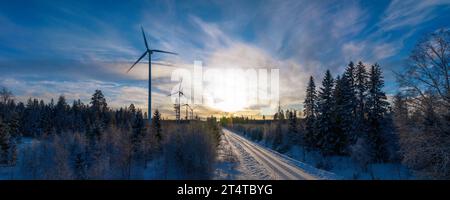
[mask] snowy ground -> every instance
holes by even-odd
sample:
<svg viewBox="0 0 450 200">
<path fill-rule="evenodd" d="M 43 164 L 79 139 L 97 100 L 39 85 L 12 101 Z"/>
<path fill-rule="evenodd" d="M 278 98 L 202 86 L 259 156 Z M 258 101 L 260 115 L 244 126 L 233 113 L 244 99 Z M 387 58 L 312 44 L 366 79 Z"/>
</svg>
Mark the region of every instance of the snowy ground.
<svg viewBox="0 0 450 200">
<path fill-rule="evenodd" d="M 310 152 L 304 152 L 302 148 L 295 146 L 283 155 L 270 149 L 262 142 L 259 144 L 253 142 L 228 130 L 224 129 L 218 149 L 218 156 L 213 179 L 242 180 L 255 179 L 259 180 L 270 179 L 352 179 L 375 180 L 395 180 L 416 179 L 409 170 L 399 163 L 383 164 L 371 164 L 367 169 L 363 169 L 350 158 L 341 156 L 336 156 L 325 158 L 321 157 L 318 153 Z M 162 164 L 160 160 L 153 160 L 148 166 L 144 173 L 143 179 L 164 179 L 163 173 L 160 169 Z M 4 166 L 0 166 L 0 180 L 20 179 L 17 167 Z M 18 147 L 19 155 L 23 149 L 32 144 L 32 139 L 24 137 Z M 325 167 L 326 171 L 318 169 Z"/>
<path fill-rule="evenodd" d="M 283 179 L 281 180 L 292 179 L 296 180 L 303 179 L 311 180 L 318 179 L 338 179 L 341 178 L 332 173 L 318 169 L 306 164 L 293 159 L 287 156 L 278 153 L 248 140 L 226 129 L 223 129 L 223 138 L 219 152 L 219 169 L 215 176 L 222 178 L 227 178 L 222 175 L 225 174 L 232 174 L 231 179 Z M 231 158 L 224 158 L 224 155 L 229 155 L 227 157 L 233 156 L 238 159 L 233 161 Z M 231 161 L 220 162 L 220 160 L 227 160 L 227 159 Z M 234 173 L 227 173 L 229 172 L 234 170 Z"/>
<path fill-rule="evenodd" d="M 221 135 L 220 141 L 217 152 L 217 157 L 213 180 L 214 179 L 221 180 L 230 180 L 249 179 L 247 174 L 246 174 L 244 169 L 241 168 L 240 162 L 237 155 L 233 150 L 228 140 L 226 140 L 225 136 Z"/>
<path fill-rule="evenodd" d="M 0 164 L 0 180 L 10 180 L 19 179 L 20 177 L 19 178 L 18 168 L 15 166 L 1 166 Z M 33 140 L 32 138 L 28 138 L 24 137 L 18 145 L 17 154 L 20 155 L 25 148 L 30 146 L 32 144 Z"/>
<path fill-rule="evenodd" d="M 371 164 L 365 169 L 362 168 L 349 157 L 343 156 L 322 157 L 319 153 L 311 152 L 305 152 L 301 147 L 295 146 L 286 153 L 285 154 L 295 159 L 312 165 L 317 167 L 321 166 L 326 168 L 326 170 L 334 173 L 347 180 L 404 180 L 415 179 L 415 178 L 410 170 L 404 166 L 398 163 Z"/>
</svg>

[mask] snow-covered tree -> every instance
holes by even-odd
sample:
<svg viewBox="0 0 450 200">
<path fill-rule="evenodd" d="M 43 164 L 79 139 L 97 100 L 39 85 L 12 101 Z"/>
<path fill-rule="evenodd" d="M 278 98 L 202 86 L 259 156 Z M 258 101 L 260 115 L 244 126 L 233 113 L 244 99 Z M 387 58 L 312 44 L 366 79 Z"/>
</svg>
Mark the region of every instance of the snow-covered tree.
<svg viewBox="0 0 450 200">
<path fill-rule="evenodd" d="M 106 100 L 101 90 L 95 90 L 95 92 L 92 97 L 91 100 L 91 107 L 94 111 L 94 112 L 98 113 L 102 113 L 106 111 L 107 111 L 107 105 Z"/>
<path fill-rule="evenodd" d="M 161 122 L 161 115 L 158 109 L 156 109 L 153 116 L 152 121 L 152 131 L 155 137 L 158 144 L 160 144 L 163 139 L 162 133 Z"/>
<path fill-rule="evenodd" d="M 346 135 L 348 144 L 352 144 L 356 142 L 357 135 L 357 123 L 355 120 L 357 112 L 357 106 L 355 88 L 355 67 L 353 63 L 354 62 L 350 62 L 347 67 L 341 79 L 341 90 L 342 100 L 339 109 L 339 114 L 341 117 L 341 122 L 340 122 L 342 129 Z"/>
<path fill-rule="evenodd" d="M 332 109 L 333 113 L 332 117 L 333 123 L 332 132 L 329 133 L 334 135 L 332 136 L 335 138 L 334 147 L 332 151 L 336 154 L 344 154 L 348 144 L 348 131 L 352 124 L 347 120 L 347 115 L 351 115 L 351 110 L 346 109 L 346 105 L 348 104 L 348 100 L 344 96 L 345 91 L 344 90 L 345 79 L 338 76 L 336 79 L 336 84 L 333 93 L 334 104 Z M 332 145 L 334 144 L 329 144 Z"/>
<path fill-rule="evenodd" d="M 304 102 L 305 127 L 305 131 L 303 139 L 304 143 L 307 147 L 309 149 L 314 148 L 317 143 L 316 139 L 315 130 L 315 124 L 317 113 L 317 95 L 314 80 L 312 76 L 311 76 L 309 80 L 308 85 L 306 91 L 306 96 Z"/>
<path fill-rule="evenodd" d="M 360 61 L 357 65 L 355 71 L 355 95 L 356 103 L 355 124 L 355 128 L 358 134 L 361 134 L 366 132 L 365 116 L 366 110 L 365 106 L 368 87 L 367 83 L 368 79 L 368 74 L 366 68 L 366 66 Z"/>
<path fill-rule="evenodd" d="M 333 94 L 334 81 L 332 76 L 329 70 L 327 70 L 324 78 L 322 82 L 322 86 L 320 89 L 318 97 L 318 114 L 316 122 L 317 132 L 317 143 L 314 145 L 317 147 L 325 154 L 329 154 L 333 153 L 334 147 L 336 140 L 336 136 L 332 133 L 333 129 L 333 107 L 334 103 Z"/>
<path fill-rule="evenodd" d="M 450 30 L 446 29 L 440 29 L 428 35 L 416 45 L 409 58 L 405 72 L 397 74 L 397 79 L 400 85 L 402 93 L 406 96 L 408 109 L 407 119 L 410 123 L 404 123 L 404 113 L 403 104 L 398 104 L 396 111 L 396 124 L 400 134 L 401 148 L 403 155 L 403 163 L 427 177 L 448 179 L 450 176 L 450 149 L 448 148 L 450 145 L 450 68 L 449 64 L 450 56 Z"/>
<path fill-rule="evenodd" d="M 57 103 L 54 110 L 54 121 L 55 125 L 56 133 L 61 134 L 67 127 L 67 125 L 69 121 L 69 110 L 70 108 L 66 101 L 65 97 L 61 95 L 58 99 Z"/>
<path fill-rule="evenodd" d="M 5 87 L 2 87 L 0 91 L 0 103 L 5 105 L 9 103 L 12 100 L 13 96 L 12 92 Z"/>
<path fill-rule="evenodd" d="M 299 143 L 299 137 L 297 119 L 297 111 L 295 110 L 290 110 L 288 116 L 289 123 L 288 128 L 288 144 L 289 146 L 294 145 Z"/>
<path fill-rule="evenodd" d="M 10 141 L 11 141 L 10 136 L 11 138 L 9 128 L 7 124 L 3 122 L 3 121 L 0 117 L 0 164 L 8 164 L 9 162 L 9 154 L 11 146 Z"/>
<path fill-rule="evenodd" d="M 282 125 L 285 118 L 284 117 L 284 113 L 282 109 L 281 110 L 281 106 L 279 103 L 277 113 L 275 114 L 276 118 L 275 124 L 276 122 L 276 128 L 273 143 L 273 148 L 278 150 L 280 149 L 283 142 L 283 138 Z"/>
<path fill-rule="evenodd" d="M 387 161 L 389 157 L 386 144 L 388 138 L 383 138 L 383 128 L 386 124 L 385 119 L 388 106 L 387 98 L 385 94 L 382 90 L 384 83 L 380 66 L 377 63 L 371 66 L 369 75 L 368 88 L 367 100 L 366 105 L 367 114 L 368 130 L 368 138 L 372 145 L 371 145 L 374 149 L 374 157 L 375 161 Z"/>
</svg>

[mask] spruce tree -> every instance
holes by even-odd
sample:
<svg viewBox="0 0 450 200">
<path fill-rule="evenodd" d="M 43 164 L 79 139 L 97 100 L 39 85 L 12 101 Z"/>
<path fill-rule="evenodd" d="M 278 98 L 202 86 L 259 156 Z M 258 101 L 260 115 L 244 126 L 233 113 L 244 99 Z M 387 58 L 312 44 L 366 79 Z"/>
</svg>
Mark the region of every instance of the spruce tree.
<svg viewBox="0 0 450 200">
<path fill-rule="evenodd" d="M 289 126 L 288 130 L 289 138 L 289 145 L 291 145 L 298 144 L 299 140 L 298 132 L 297 119 L 297 114 L 296 110 L 292 110 L 290 111 L 289 112 L 288 118 L 289 120 Z"/>
<path fill-rule="evenodd" d="M 320 89 L 318 97 L 318 115 L 316 123 L 317 131 L 317 142 L 316 147 L 320 148 L 324 154 L 329 154 L 333 152 L 334 147 L 333 143 L 335 143 L 336 139 L 332 133 L 333 129 L 333 113 L 332 109 L 334 104 L 333 93 L 334 81 L 332 76 L 329 70 L 327 70 L 324 78 L 322 82 L 322 86 Z"/>
<path fill-rule="evenodd" d="M 355 78 L 355 95 L 356 103 L 355 124 L 355 131 L 356 131 L 358 135 L 366 132 L 366 121 L 365 117 L 366 111 L 365 104 L 367 99 L 368 86 L 367 84 L 368 74 L 366 70 L 366 66 L 360 61 L 356 67 Z"/>
<path fill-rule="evenodd" d="M 282 124 L 284 120 L 284 114 L 280 104 L 278 106 L 278 110 L 276 114 L 277 118 L 275 122 L 276 124 L 275 130 L 275 134 L 273 144 L 272 144 L 274 149 L 280 150 L 281 146 L 281 145 L 283 142 Z"/>
<path fill-rule="evenodd" d="M 377 161 L 386 161 L 388 157 L 386 148 L 386 138 L 384 138 L 383 128 L 385 124 L 385 115 L 387 111 L 388 104 L 387 99 L 385 94 L 382 90 L 384 83 L 380 66 L 377 64 L 371 65 L 368 84 L 367 107 L 368 115 L 368 135 L 369 141 L 372 145 L 374 153 L 374 159 Z"/>
<path fill-rule="evenodd" d="M 90 102 L 93 110 L 97 112 L 103 112 L 107 110 L 107 105 L 106 100 L 101 90 L 95 90 L 95 92 L 92 97 Z"/>
<path fill-rule="evenodd" d="M 152 121 L 152 129 L 154 136 L 155 134 L 156 141 L 160 144 L 163 138 L 162 134 L 161 123 L 161 115 L 158 109 L 156 109 L 153 116 Z"/>
<path fill-rule="evenodd" d="M 11 142 L 10 144 L 11 139 L 10 132 L 9 128 L 7 124 L 3 122 L 3 121 L 0 117 L 0 164 L 9 164 L 9 154 L 11 146 Z"/>
<path fill-rule="evenodd" d="M 95 92 L 92 97 L 91 100 L 91 105 L 90 109 L 91 111 L 91 115 L 89 116 L 92 120 L 90 129 L 91 127 L 91 132 L 90 132 L 94 137 L 92 138 L 99 138 L 102 131 L 106 128 L 107 120 L 106 116 L 106 112 L 108 109 L 106 100 L 104 96 L 101 91 L 102 90 L 95 90 Z"/>
<path fill-rule="evenodd" d="M 74 165 L 75 177 L 78 180 L 83 180 L 87 179 L 87 169 L 85 158 L 83 155 L 83 153 L 77 153 L 75 157 Z"/>
<path fill-rule="evenodd" d="M 57 103 L 55 107 L 54 115 L 55 117 L 55 122 L 54 120 L 55 125 L 56 133 L 60 134 L 66 129 L 68 121 L 68 111 L 69 107 L 64 96 L 61 95 L 58 99 Z"/>
<path fill-rule="evenodd" d="M 304 105 L 305 125 L 305 133 L 303 139 L 303 141 L 307 148 L 310 150 L 315 147 L 315 144 L 317 144 L 315 133 L 315 125 L 317 110 L 317 97 L 314 80 L 312 76 L 311 75 L 306 91 L 306 97 L 304 101 Z"/>
<path fill-rule="evenodd" d="M 342 77 L 341 83 L 342 99 L 341 107 L 341 111 L 340 115 L 342 116 L 341 121 L 341 125 L 343 130 L 346 135 L 348 144 L 353 144 L 356 142 L 357 134 L 357 124 L 356 120 L 357 110 L 357 105 L 355 87 L 355 70 L 356 72 L 353 62 L 350 62 L 345 71 Z"/>
<path fill-rule="evenodd" d="M 145 122 L 143 118 L 142 112 L 139 109 L 135 114 L 135 115 L 132 127 L 131 142 L 133 155 L 133 159 L 137 161 L 139 163 L 145 164 L 144 161 L 144 145 L 143 141 L 145 137 Z"/>
<path fill-rule="evenodd" d="M 338 76 L 336 79 L 336 84 L 335 88 L 333 92 L 334 105 L 332 110 L 333 114 L 333 131 L 329 134 L 333 134 L 333 138 L 335 139 L 334 147 L 332 151 L 337 154 L 344 154 L 345 150 L 347 146 L 347 129 L 350 124 L 346 122 L 346 114 L 348 114 L 345 105 L 347 104 L 347 100 L 344 96 L 345 91 L 344 84 L 345 78 Z M 329 144 L 332 145 L 334 144 Z"/>
</svg>

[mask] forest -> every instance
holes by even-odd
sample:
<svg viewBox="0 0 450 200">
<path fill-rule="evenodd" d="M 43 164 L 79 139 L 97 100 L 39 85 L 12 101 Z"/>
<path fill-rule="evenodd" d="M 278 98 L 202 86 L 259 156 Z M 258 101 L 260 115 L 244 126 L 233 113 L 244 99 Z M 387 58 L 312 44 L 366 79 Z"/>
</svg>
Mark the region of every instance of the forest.
<svg viewBox="0 0 450 200">
<path fill-rule="evenodd" d="M 343 73 L 334 77 L 328 69 L 324 75 L 320 87 L 316 89 L 316 82 L 312 76 L 309 80 L 302 110 L 284 110 L 279 107 L 272 120 L 252 120 L 247 117 L 224 117 L 220 119 L 222 125 L 237 131 L 253 140 L 264 144 L 280 152 L 287 152 L 294 146 L 300 147 L 303 155 L 298 157 L 304 161 L 307 154 L 316 153 L 325 158 L 317 163 L 316 167 L 329 170 L 333 165 L 327 157 L 336 156 L 349 157 L 361 167 L 363 171 L 368 171 L 369 164 L 380 163 L 399 163 L 411 169 L 418 178 L 433 179 L 450 179 L 450 78 L 449 74 L 450 46 L 450 31 L 443 29 L 430 34 L 418 43 L 408 58 L 406 70 L 395 73 L 399 87 L 398 93 L 388 97 L 383 90 L 384 84 L 383 72 L 378 64 L 367 66 L 362 62 L 355 63 L 350 62 Z"/>
<path fill-rule="evenodd" d="M 151 124 L 147 124 L 146 116 L 132 104 L 128 107 L 117 109 L 109 108 L 105 98 L 100 90 L 96 90 L 87 106 L 78 99 L 70 106 L 62 95 L 56 102 L 45 103 L 43 100 L 29 99 L 25 106 L 22 102 L 15 103 L 11 92 L 4 87 L 0 93 L 1 98 L 0 107 L 0 145 L 1 149 L 0 166 L 9 166 L 13 168 L 12 179 L 75 179 L 80 180 L 93 179 L 206 179 L 210 177 L 215 156 L 215 148 L 218 142 L 219 130 L 215 119 L 179 124 L 173 121 L 163 121 L 158 110 L 155 111 Z"/>
</svg>

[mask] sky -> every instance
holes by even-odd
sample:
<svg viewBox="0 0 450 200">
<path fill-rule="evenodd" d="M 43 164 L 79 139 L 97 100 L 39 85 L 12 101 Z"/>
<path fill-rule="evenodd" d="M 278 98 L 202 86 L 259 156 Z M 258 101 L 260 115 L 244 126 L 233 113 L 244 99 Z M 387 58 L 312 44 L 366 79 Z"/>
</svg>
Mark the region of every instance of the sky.
<svg viewBox="0 0 450 200">
<path fill-rule="evenodd" d="M 179 56 L 158 54 L 153 56 L 154 61 L 171 65 L 152 65 L 152 107 L 160 109 L 164 115 L 169 117 L 173 115 L 171 99 L 168 95 L 177 82 L 171 80 L 171 72 L 177 68 L 191 69 L 195 60 L 202 61 L 205 68 L 221 67 L 226 68 L 279 68 L 280 103 L 284 108 L 301 109 L 308 77 L 313 76 L 319 86 L 325 70 L 329 69 L 335 76 L 342 73 L 348 63 L 362 61 L 368 65 L 378 62 L 383 70 L 386 82 L 384 89 L 388 95 L 394 94 L 397 88 L 393 71 L 401 72 L 407 58 L 416 43 L 427 34 L 442 28 L 450 28 L 450 0 L 396 0 L 390 1 L 314 0 L 285 0 L 281 1 L 261 0 L 166 1 L 150 1 L 88 0 L 74 1 L 19 0 L 15 1 L 0 1 L 0 85 L 9 88 L 20 102 L 30 97 L 49 100 L 63 94 L 69 102 L 78 98 L 87 103 L 96 88 L 103 91 L 111 107 L 118 108 L 132 103 L 143 109 L 147 107 L 148 68 L 146 63 L 139 64 L 129 73 L 124 73 L 145 49 L 140 29 L 141 25 L 145 29 L 151 48 L 175 51 Z M 265 110 L 259 105 L 239 109 L 234 113 L 255 116 L 272 114 L 273 109 Z M 227 109 L 213 108 L 201 104 L 196 110 L 200 115 L 221 114 L 228 113 Z"/>
</svg>

